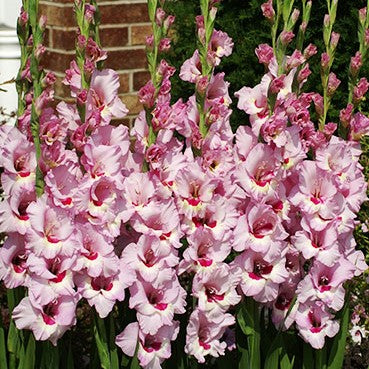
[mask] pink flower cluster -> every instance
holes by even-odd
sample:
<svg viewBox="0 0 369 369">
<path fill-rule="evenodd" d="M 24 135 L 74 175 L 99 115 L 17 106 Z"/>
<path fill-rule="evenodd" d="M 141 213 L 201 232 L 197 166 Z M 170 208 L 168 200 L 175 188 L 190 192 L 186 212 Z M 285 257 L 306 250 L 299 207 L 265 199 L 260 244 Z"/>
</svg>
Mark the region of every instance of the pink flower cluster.
<svg viewBox="0 0 369 369">
<path fill-rule="evenodd" d="M 255 52 L 268 71 L 254 88 L 245 87 L 237 92 L 238 107 L 248 113 L 251 126 L 241 126 L 234 135 L 230 126 L 231 102 L 224 74 L 214 72 L 222 57 L 231 55 L 233 43 L 226 33 L 214 30 L 207 51 L 207 62 L 212 68 L 210 75 L 204 73 L 199 50 L 180 69 L 180 78 L 195 85 L 196 95 L 171 105 L 170 78 L 176 71 L 164 59 L 158 64 L 156 74 L 159 83 L 148 82 L 138 94 L 145 108 L 136 119 L 131 135 L 136 139 L 132 151 L 127 127 L 110 125 L 111 119 L 124 117 L 128 110 L 118 97 L 119 77 L 112 69 L 97 70 L 95 64 L 107 56 L 92 39 L 78 38 L 88 55 L 83 74 L 75 61 L 66 72 L 65 84 L 69 85 L 76 104 L 59 103 L 55 111 L 47 106 L 52 98 L 51 89 L 47 89 L 34 104 L 40 112 L 41 166 L 45 184 L 44 195 L 35 198 L 36 154 L 30 131 L 32 97 L 27 98 L 27 108 L 17 127 L 4 126 L 0 129 L 2 180 L 5 198 L 0 205 L 0 231 L 9 235 L 0 251 L 0 276 L 7 288 L 26 287 L 29 293 L 13 311 L 16 327 L 31 329 L 38 340 L 49 340 L 54 344 L 75 322 L 76 303 L 84 297 L 103 319 L 111 312 L 116 301 L 123 301 L 129 287 L 129 307 L 136 311 L 137 322 L 129 323 L 115 341 L 129 357 L 136 353 L 143 368 L 158 368 L 171 354 L 171 342 L 177 338 L 179 327 L 178 315 L 188 314 L 185 352 L 203 363 L 208 355 L 218 357 L 234 347 L 234 316 L 231 309 L 247 296 L 271 309 L 274 325 L 288 328 L 295 322 L 301 336 L 315 348 L 323 347 L 325 338 L 334 336 L 340 327 L 333 314 L 342 308 L 345 297 L 344 283 L 367 268 L 363 254 L 355 249 L 353 234 L 355 216 L 366 197 L 366 185 L 359 162 L 360 148 L 354 139 L 369 126 L 364 117 L 345 112 L 352 127 L 349 142 L 333 136 L 337 125 L 329 123 L 320 132 L 311 119 L 311 108 L 321 113 L 323 97 L 315 93 L 295 94 L 291 86 L 304 84 L 310 73 L 307 59 L 317 51 L 312 44 L 303 53 L 296 51 L 285 59 L 285 74 L 279 74 L 273 48 L 261 44 Z M 174 20 L 157 11 L 157 22 L 169 26 Z M 197 17 L 199 40 L 204 36 L 204 18 Z M 90 74 L 89 89 L 81 87 L 85 72 Z M 206 134 L 199 130 L 201 118 L 206 128 Z M 194 306 L 185 306 L 190 295 Z M 204 99 L 200 110 L 197 99 Z"/>
<path fill-rule="evenodd" d="M 75 62 L 71 62 L 71 69 L 67 71 L 65 83 L 71 87 L 72 96 L 78 96 L 78 104 L 85 109 L 85 121 L 81 121 L 76 105 L 62 102 L 54 109 L 47 107 L 54 96 L 49 85 L 34 103 L 40 114 L 40 135 L 42 156 L 39 164 L 44 177 L 45 186 L 43 195 L 37 198 L 35 193 L 36 163 L 35 147 L 30 132 L 30 122 L 32 102 L 32 92 L 28 95 L 26 112 L 19 120 L 18 127 L 1 126 L 1 180 L 5 197 L 0 206 L 0 231 L 9 234 L 0 252 L 0 277 L 8 289 L 23 286 L 28 289 L 28 294 L 12 312 L 16 327 L 31 329 L 38 340 L 50 340 L 54 345 L 63 333 L 76 322 L 75 311 L 77 303 L 83 296 L 102 318 L 107 316 L 117 300 L 122 301 L 125 296 L 125 288 L 133 283 L 133 278 L 129 273 L 123 275 L 122 263 L 114 250 L 114 240 L 120 233 L 120 226 L 127 202 L 123 195 L 124 179 L 136 166 L 129 150 L 130 142 L 127 126 L 114 127 L 109 124 L 112 118 L 123 118 L 128 111 L 118 97 L 119 79 L 117 73 L 110 69 L 98 70 L 96 64 L 104 54 L 92 39 L 85 41 L 89 55 L 88 61 L 91 69 L 91 83 L 88 91 L 82 90 L 80 72 Z"/>
<path fill-rule="evenodd" d="M 243 269 L 243 277 L 240 285 L 244 294 L 272 308 L 272 317 L 275 324 L 289 327 L 294 321 L 302 337 L 316 349 L 323 348 L 325 336 L 332 337 L 338 332 L 339 326 L 332 313 L 341 309 L 345 299 L 344 282 L 359 274 L 367 268 L 362 252 L 356 251 L 353 235 L 356 214 L 366 197 L 366 184 L 359 161 L 360 145 L 354 141 L 346 141 L 332 135 L 336 127 L 333 123 L 326 124 L 324 132 L 315 130 L 310 114 L 312 102 L 318 110 L 322 96 L 314 93 L 292 93 L 292 83 L 309 65 L 301 54 L 292 64 L 291 59 L 296 59 L 296 52 L 287 59 L 287 64 L 296 65 L 285 75 L 277 76 L 273 50 L 267 45 L 260 45 L 256 52 L 260 62 L 265 63 L 268 69 L 260 84 L 253 88 L 244 87 L 237 94 L 239 99 L 238 107 L 249 114 L 251 127 L 240 127 L 235 135 L 239 162 L 234 176 L 241 189 L 240 196 L 243 200 L 243 209 L 234 231 L 233 249 L 243 253 L 233 262 Z M 272 110 L 268 104 L 268 97 L 274 94 L 275 105 Z M 295 295 L 297 300 L 287 318 L 286 314 Z M 295 76 L 299 65 L 300 74 Z"/>
</svg>

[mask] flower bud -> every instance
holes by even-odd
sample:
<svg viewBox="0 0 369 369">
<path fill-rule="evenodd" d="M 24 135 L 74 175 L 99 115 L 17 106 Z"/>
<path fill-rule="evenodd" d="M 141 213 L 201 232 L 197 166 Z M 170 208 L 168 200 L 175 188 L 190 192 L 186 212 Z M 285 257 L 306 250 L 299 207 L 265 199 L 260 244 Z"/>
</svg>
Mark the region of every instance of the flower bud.
<svg viewBox="0 0 369 369">
<path fill-rule="evenodd" d="M 46 27 L 47 22 L 47 18 L 46 15 L 41 15 L 39 19 L 39 26 L 42 31 L 44 31 Z"/>
<path fill-rule="evenodd" d="M 171 40 L 168 38 L 164 38 L 160 40 L 159 47 L 159 51 L 162 52 L 166 52 L 170 50 L 171 44 Z"/>
<path fill-rule="evenodd" d="M 87 44 L 87 40 L 85 36 L 83 35 L 78 35 L 77 40 L 77 44 L 78 48 L 83 49 L 85 48 Z"/>
<path fill-rule="evenodd" d="M 301 85 L 305 83 L 312 72 L 311 71 L 308 63 L 306 63 L 303 68 L 299 71 L 297 78 L 298 83 Z"/>
<path fill-rule="evenodd" d="M 324 23 L 323 21 L 324 27 L 329 27 L 330 23 L 330 18 L 329 14 L 325 14 L 324 19 Z"/>
<path fill-rule="evenodd" d="M 364 42 L 365 46 L 367 46 L 368 48 L 369 44 L 369 29 L 365 29 L 364 38 Z"/>
<path fill-rule="evenodd" d="M 294 34 L 292 31 L 289 31 L 283 30 L 280 35 L 280 39 L 282 44 L 286 46 L 287 45 L 292 41 L 295 35 Z"/>
<path fill-rule="evenodd" d="M 337 89 L 341 82 L 337 77 L 335 74 L 336 73 L 331 72 L 329 75 L 328 80 L 328 96 L 333 96 L 334 93 Z"/>
<path fill-rule="evenodd" d="M 89 4 L 85 4 L 85 12 L 84 16 L 87 21 L 87 22 L 91 23 L 93 20 L 96 9 L 93 5 Z"/>
<path fill-rule="evenodd" d="M 270 63 L 274 56 L 274 52 L 272 47 L 270 45 L 266 44 L 260 44 L 255 50 L 255 52 L 258 58 L 260 64 L 261 63 L 267 65 Z"/>
<path fill-rule="evenodd" d="M 80 105 L 84 105 L 86 103 L 87 99 L 87 91 L 88 90 L 84 89 L 78 93 L 77 98 L 77 104 Z"/>
<path fill-rule="evenodd" d="M 303 21 L 300 26 L 300 30 L 304 33 L 306 32 L 307 24 L 307 22 Z"/>
<path fill-rule="evenodd" d="M 367 8 L 366 7 L 359 9 L 359 20 L 361 24 L 365 24 L 364 23 L 366 19 L 367 12 Z"/>
<path fill-rule="evenodd" d="M 148 35 L 150 36 L 146 36 L 146 41 L 145 39 L 146 47 L 147 49 L 151 51 L 153 50 L 154 38 L 154 36 L 152 35 Z"/>
<path fill-rule="evenodd" d="M 26 25 L 29 19 L 29 16 L 27 12 L 22 8 L 24 7 L 22 7 L 20 15 L 18 19 L 19 24 L 23 27 Z"/>
<path fill-rule="evenodd" d="M 296 8 L 295 8 L 292 13 L 291 15 L 291 19 L 294 25 L 296 23 L 299 17 L 300 13 L 300 11 Z"/>
<path fill-rule="evenodd" d="M 335 32 L 332 32 L 331 35 L 330 43 L 331 47 L 333 50 L 336 49 L 338 42 L 340 38 L 340 34 Z"/>
<path fill-rule="evenodd" d="M 45 46 L 41 44 L 38 44 L 34 53 L 35 57 L 39 60 L 45 52 L 46 50 Z"/>
<path fill-rule="evenodd" d="M 357 85 L 354 88 L 354 94 L 353 98 L 354 104 L 359 104 L 363 99 L 368 90 L 369 86 L 369 84 L 366 78 L 364 77 L 362 78 L 361 78 Z"/>
<path fill-rule="evenodd" d="M 286 76 L 283 74 L 272 80 L 269 87 L 269 91 L 273 94 L 277 94 L 279 93 L 281 89 L 283 89 L 285 85 L 284 82 Z"/>
<path fill-rule="evenodd" d="M 207 76 L 200 76 L 196 81 L 196 89 L 199 94 L 203 96 L 205 95 L 207 87 L 208 87 L 209 81 Z"/>
<path fill-rule="evenodd" d="M 261 8 L 263 15 L 269 22 L 274 23 L 275 12 L 273 8 L 272 0 L 268 0 L 267 2 L 261 5 Z"/>
<path fill-rule="evenodd" d="M 362 66 L 362 55 L 359 51 L 357 52 L 356 52 L 355 56 L 351 58 L 349 71 L 352 76 L 356 77 L 359 71 Z"/>
<path fill-rule="evenodd" d="M 346 127 L 348 126 L 350 121 L 351 121 L 353 109 L 354 108 L 352 104 L 348 104 L 346 108 L 341 110 L 340 113 L 339 117 L 341 122 L 344 127 Z"/>
<path fill-rule="evenodd" d="M 305 49 L 303 53 L 303 55 L 307 61 L 310 57 L 311 57 L 317 53 L 317 47 L 313 44 L 310 43 Z"/>
<path fill-rule="evenodd" d="M 330 59 L 329 55 L 325 52 L 321 54 L 321 66 L 323 70 L 324 70 L 328 69 L 330 61 Z"/>
<path fill-rule="evenodd" d="M 164 21 L 163 28 L 164 26 L 164 32 L 166 33 L 171 26 L 172 26 L 175 20 L 175 16 L 171 15 L 169 15 Z"/>
<path fill-rule="evenodd" d="M 216 17 L 217 12 L 217 8 L 215 7 L 211 7 L 210 11 L 209 12 L 209 17 L 211 21 L 214 21 Z"/>
<path fill-rule="evenodd" d="M 156 12 L 156 23 L 160 28 L 163 24 L 163 22 L 166 16 L 166 15 L 165 11 L 161 8 L 158 8 Z"/>
</svg>

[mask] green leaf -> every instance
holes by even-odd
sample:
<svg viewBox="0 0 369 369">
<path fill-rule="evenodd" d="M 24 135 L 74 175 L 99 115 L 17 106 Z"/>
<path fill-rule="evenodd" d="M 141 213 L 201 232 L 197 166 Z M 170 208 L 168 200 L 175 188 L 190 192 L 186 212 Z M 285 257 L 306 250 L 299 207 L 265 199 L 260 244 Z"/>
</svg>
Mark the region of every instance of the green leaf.
<svg viewBox="0 0 369 369">
<path fill-rule="evenodd" d="M 282 351 L 282 342 L 281 338 L 279 334 L 278 333 L 276 338 L 272 343 L 269 349 L 265 358 L 265 360 L 264 369 L 278 369 L 279 367 L 279 358 Z"/>
<path fill-rule="evenodd" d="M 313 369 L 315 368 L 314 355 L 312 347 L 307 343 L 304 342 L 303 345 L 303 364 L 302 369 Z"/>
<path fill-rule="evenodd" d="M 149 17 L 151 21 L 151 22 L 155 22 L 156 13 L 157 5 L 157 0 L 148 0 L 148 9 Z"/>
<path fill-rule="evenodd" d="M 5 336 L 5 332 L 2 319 L 2 317 L 0 314 L 0 368 L 8 369 L 7 363 L 6 346 Z"/>
<path fill-rule="evenodd" d="M 287 352 L 283 352 L 282 356 L 281 354 L 280 357 L 280 369 L 293 369 L 295 357 L 294 355 L 291 361 L 289 358 Z"/>
<path fill-rule="evenodd" d="M 23 368 L 26 369 L 34 369 L 35 367 L 35 353 L 36 345 L 35 340 L 33 334 L 30 334 L 29 337 L 25 354 L 25 362 Z"/>
<path fill-rule="evenodd" d="M 116 338 L 115 331 L 115 326 L 113 314 L 111 313 L 109 317 L 109 347 L 110 351 L 111 369 L 119 369 L 119 361 L 118 356 L 117 347 L 115 343 L 115 336 Z"/>
<path fill-rule="evenodd" d="M 325 369 L 327 368 L 326 364 L 327 358 L 327 353 L 326 346 L 323 347 L 323 348 L 319 350 L 315 350 L 315 368 L 318 369 Z"/>
<path fill-rule="evenodd" d="M 48 341 L 42 343 L 42 349 L 41 358 L 40 369 L 58 369 L 59 367 L 59 348 L 54 346 Z"/>
<path fill-rule="evenodd" d="M 260 369 L 260 313 L 258 305 L 252 298 L 246 298 L 242 304 L 239 311 L 237 315 L 237 320 L 242 331 L 247 337 L 247 341 L 249 360 L 249 365 L 250 369 Z"/>
<path fill-rule="evenodd" d="M 332 348 L 330 352 L 328 362 L 327 369 L 341 369 L 344 361 L 345 348 L 347 337 L 349 318 L 349 307 L 348 300 L 346 297 L 346 302 L 342 311 L 341 325 L 339 333 L 335 336 L 333 341 Z"/>
<path fill-rule="evenodd" d="M 105 327 L 104 322 L 103 318 L 102 320 L 95 312 L 94 326 L 93 330 L 98 353 L 100 359 L 101 367 L 104 369 L 110 369 L 110 358 Z"/>
</svg>

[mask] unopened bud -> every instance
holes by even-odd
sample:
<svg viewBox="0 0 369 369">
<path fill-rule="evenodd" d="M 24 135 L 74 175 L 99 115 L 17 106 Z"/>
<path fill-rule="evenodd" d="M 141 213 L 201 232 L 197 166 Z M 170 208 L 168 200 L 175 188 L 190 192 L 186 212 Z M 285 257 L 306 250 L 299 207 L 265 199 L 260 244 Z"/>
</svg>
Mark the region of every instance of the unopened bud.
<svg viewBox="0 0 369 369">
<path fill-rule="evenodd" d="M 295 35 L 294 34 L 292 31 L 287 31 L 285 30 L 281 32 L 280 37 L 281 43 L 284 45 L 288 45 L 293 39 Z"/>
<path fill-rule="evenodd" d="M 329 14 L 325 14 L 324 18 L 324 22 L 323 23 L 325 27 L 329 27 L 330 23 L 330 18 Z"/>
<path fill-rule="evenodd" d="M 272 23 L 274 22 L 275 12 L 273 7 L 272 0 L 268 0 L 267 2 L 261 5 L 261 9 L 264 17 L 270 22 Z"/>
<path fill-rule="evenodd" d="M 329 55 L 325 52 L 323 54 L 322 52 L 321 59 L 321 66 L 323 70 L 326 70 L 329 66 L 330 59 Z"/>
<path fill-rule="evenodd" d="M 160 28 L 163 24 L 163 22 L 166 16 L 166 15 L 165 11 L 161 8 L 158 8 L 156 12 L 156 23 Z"/>
<path fill-rule="evenodd" d="M 338 42 L 340 38 L 340 34 L 335 32 L 332 32 L 331 35 L 330 44 L 332 48 L 332 49 L 336 49 Z"/>
<path fill-rule="evenodd" d="M 367 8 L 366 7 L 359 9 L 359 20 L 361 24 L 365 24 L 364 23 L 366 19 L 367 12 Z"/>
<path fill-rule="evenodd" d="M 215 7 L 211 7 L 209 14 L 209 17 L 211 21 L 214 21 L 216 17 L 217 12 L 217 8 Z"/>
<path fill-rule="evenodd" d="M 87 22 L 91 23 L 93 20 L 96 9 L 93 5 L 89 4 L 85 4 L 85 13 L 84 15 Z"/>
<path fill-rule="evenodd" d="M 46 15 L 41 15 L 39 19 L 39 26 L 42 31 L 45 30 L 47 22 L 47 18 Z"/>
<path fill-rule="evenodd" d="M 296 23 L 299 17 L 300 13 L 300 11 L 296 8 L 295 8 L 292 13 L 291 15 L 291 19 L 294 25 Z"/>
<path fill-rule="evenodd" d="M 28 14 L 23 8 L 24 7 L 22 7 L 20 15 L 18 19 L 18 21 L 21 26 L 25 26 L 27 23 L 29 19 L 29 15 Z"/>
<path fill-rule="evenodd" d="M 341 82 L 337 77 L 335 74 L 336 73 L 331 72 L 329 75 L 328 80 L 328 91 L 327 91 L 329 96 L 332 96 L 339 86 Z"/>
<path fill-rule="evenodd" d="M 171 40 L 168 38 L 164 38 L 160 40 L 159 47 L 159 51 L 162 52 L 166 52 L 170 50 L 171 44 Z"/>
<path fill-rule="evenodd" d="M 307 61 L 310 57 L 311 57 L 317 53 L 317 47 L 313 44 L 310 43 L 305 49 L 303 55 Z"/>
</svg>

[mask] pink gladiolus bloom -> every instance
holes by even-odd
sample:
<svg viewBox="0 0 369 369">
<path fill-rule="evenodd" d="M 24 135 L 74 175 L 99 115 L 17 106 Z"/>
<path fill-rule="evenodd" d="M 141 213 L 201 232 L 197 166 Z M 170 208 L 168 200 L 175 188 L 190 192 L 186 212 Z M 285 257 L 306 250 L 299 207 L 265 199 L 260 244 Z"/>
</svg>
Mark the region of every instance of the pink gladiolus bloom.
<svg viewBox="0 0 369 369">
<path fill-rule="evenodd" d="M 248 250 L 235 259 L 234 264 L 238 266 L 242 269 L 242 279 L 240 285 L 243 292 L 246 296 L 252 296 L 257 301 L 264 303 L 273 301 L 277 298 L 279 285 L 287 280 L 288 276 L 288 273 L 285 267 L 286 259 L 283 255 L 276 256 L 271 253 L 265 255 Z"/>
<path fill-rule="evenodd" d="M 333 266 L 327 266 L 318 261 L 315 261 L 308 275 L 300 283 L 297 289 L 298 301 L 304 303 L 308 300 L 320 300 L 330 308 L 338 312 L 343 307 L 345 295 L 345 291 L 342 285 L 345 281 L 353 277 L 355 269 L 353 264 L 341 257 Z"/>
<path fill-rule="evenodd" d="M 187 247 L 183 254 L 183 259 L 180 264 L 178 269 L 179 275 L 185 271 L 190 271 L 198 272 L 202 270 L 212 269 L 212 268 L 216 267 L 217 263 L 224 261 L 231 251 L 231 246 L 229 242 L 222 242 L 222 240 L 215 240 L 214 237 L 209 229 L 203 229 L 199 228 L 188 237 L 189 247 Z"/>
<path fill-rule="evenodd" d="M 180 77 L 183 81 L 187 81 L 192 83 L 196 83 L 197 79 L 201 76 L 201 66 L 198 49 L 197 51 L 196 49 L 193 55 L 190 59 L 186 60 L 182 66 L 180 72 Z"/>
<path fill-rule="evenodd" d="M 219 65 L 222 57 L 231 55 L 233 49 L 234 43 L 233 43 L 231 38 L 225 32 L 214 30 L 210 41 L 210 45 L 209 46 L 210 50 L 214 51 L 216 55 L 216 64 L 214 65 Z"/>
<path fill-rule="evenodd" d="M 298 231 L 295 235 L 291 237 L 291 241 L 295 248 L 301 252 L 305 259 L 311 259 L 313 256 L 318 261 L 330 267 L 340 258 L 340 252 L 338 246 L 337 239 L 338 235 L 335 222 L 333 222 L 320 232 L 313 229 L 308 228 L 302 231 Z"/>
<path fill-rule="evenodd" d="M 129 305 L 131 309 L 136 309 L 138 322 L 141 330 L 146 334 L 154 335 L 163 326 L 170 326 L 173 322 L 174 314 L 184 314 L 186 301 L 185 303 L 186 292 L 180 285 L 177 276 L 173 273 L 162 270 L 158 275 L 155 281 L 151 282 L 147 282 L 139 278 L 130 288 L 130 298 Z"/>
<path fill-rule="evenodd" d="M 5 200 L 0 203 L 0 232 L 5 232 L 9 233 L 13 232 L 17 232 L 23 235 L 27 232 L 30 227 L 29 216 L 27 212 L 28 205 L 32 202 L 36 200 L 36 196 L 34 192 L 25 191 L 21 188 L 11 195 L 12 196 Z"/>
<path fill-rule="evenodd" d="M 313 348 L 318 349 L 323 348 L 326 336 L 331 337 L 335 336 L 339 330 L 339 323 L 333 319 L 333 315 L 328 312 L 324 304 L 317 302 L 311 305 L 309 304 L 300 304 L 297 312 L 296 313 L 296 321 L 299 332 L 305 341 L 309 343 Z"/>
<path fill-rule="evenodd" d="M 61 296 L 57 299 L 45 305 L 35 306 L 32 305 L 29 298 L 25 297 L 15 308 L 12 315 L 17 328 L 20 329 L 28 329 L 32 330 L 36 340 L 50 340 L 55 347 L 58 339 L 76 322 L 75 314 L 76 302 L 76 297 L 67 295 L 68 296 Z"/>
<path fill-rule="evenodd" d="M 360 141 L 361 137 L 364 135 L 368 135 L 369 133 L 369 118 L 359 112 L 357 112 L 350 121 L 350 128 L 349 139 L 353 141 Z"/>
<path fill-rule="evenodd" d="M 237 294 L 236 289 L 241 279 L 241 270 L 237 267 L 231 267 L 227 264 L 222 263 L 213 268 L 208 271 L 204 271 L 195 275 L 192 286 L 193 297 L 198 298 L 198 309 L 205 312 L 225 312 L 232 306 L 236 305 L 241 300 L 241 296 Z"/>
<path fill-rule="evenodd" d="M 217 185 L 216 180 L 205 175 L 198 164 L 195 162 L 190 164 L 183 170 L 178 173 L 176 179 L 176 187 L 175 191 L 178 195 L 177 204 L 180 213 L 184 214 L 187 218 L 191 219 L 195 216 L 203 217 L 205 210 L 205 204 L 210 202 L 213 197 L 213 194 Z"/>
<path fill-rule="evenodd" d="M 138 240 L 137 244 L 132 243 L 125 247 L 122 253 L 121 258 L 122 262 L 129 265 L 144 281 L 153 282 L 158 279 L 159 274 L 167 272 L 171 274 L 170 268 L 176 266 L 178 263 L 178 258 L 172 251 L 170 247 L 164 247 L 160 239 L 154 236 L 144 234 Z"/>
<path fill-rule="evenodd" d="M 177 337 L 179 330 L 179 323 L 175 320 L 171 326 L 162 326 L 155 335 L 145 334 L 139 329 L 138 323 L 130 323 L 116 338 L 116 343 L 127 356 L 134 357 L 136 348 L 138 341 L 138 349 L 137 356 L 141 366 L 145 369 L 161 369 L 161 363 L 171 355 L 171 346 L 170 341 L 175 340 Z"/>
<path fill-rule="evenodd" d="M 91 83 L 87 99 L 87 116 L 92 113 L 95 109 L 99 110 L 103 121 L 107 124 L 112 117 L 117 118 L 122 118 L 129 112 L 118 96 L 119 82 L 119 77 L 117 73 L 109 68 L 101 71 L 95 71 L 91 78 Z"/>
<path fill-rule="evenodd" d="M 80 248 L 80 242 L 76 236 L 70 215 L 65 209 L 58 208 L 49 203 L 46 194 L 38 198 L 37 201 L 32 203 L 28 206 L 27 211 L 32 229 L 26 234 L 26 248 L 31 251 L 37 256 L 42 256 L 49 259 L 53 259 L 58 255 L 73 256 Z"/>
<path fill-rule="evenodd" d="M 10 233 L 0 250 L 0 280 L 3 281 L 6 288 L 15 288 L 19 286 L 28 286 L 29 276 L 27 261 L 29 254 L 25 248 L 24 237 L 16 233 Z"/>
<path fill-rule="evenodd" d="M 69 258 L 59 256 L 53 259 L 45 259 L 41 257 L 37 257 L 30 253 L 27 264 L 32 275 L 29 285 L 29 295 L 30 301 L 34 306 L 41 305 L 46 305 L 56 299 L 60 296 L 64 295 L 75 296 L 73 278 L 73 274 L 70 269 L 75 261 L 75 257 Z"/>
<path fill-rule="evenodd" d="M 271 148 L 259 143 L 250 151 L 245 162 L 241 163 L 235 174 L 239 184 L 245 191 L 248 196 L 258 201 L 267 196 L 272 195 L 276 188 L 277 184 L 278 164 L 274 156 L 274 152 Z"/>
<path fill-rule="evenodd" d="M 78 288 L 78 292 L 87 300 L 90 306 L 94 306 L 100 317 L 105 318 L 112 310 L 116 300 L 123 301 L 125 297 L 125 289 L 135 281 L 135 275 L 131 271 L 127 270 L 127 266 L 122 264 L 120 269 L 116 275 L 112 276 L 107 276 L 101 275 L 97 277 L 89 277 L 86 275 L 81 274 L 76 276 L 76 284 Z"/>
<path fill-rule="evenodd" d="M 210 355 L 214 357 L 218 357 L 225 354 L 225 350 L 228 345 L 224 342 L 219 342 L 225 332 L 226 328 L 234 324 L 235 320 L 233 316 L 229 314 L 206 315 L 205 313 L 198 310 L 196 310 L 191 314 L 187 329 L 185 352 L 189 355 L 194 355 L 200 364 L 205 362 L 205 356 Z"/>
</svg>

